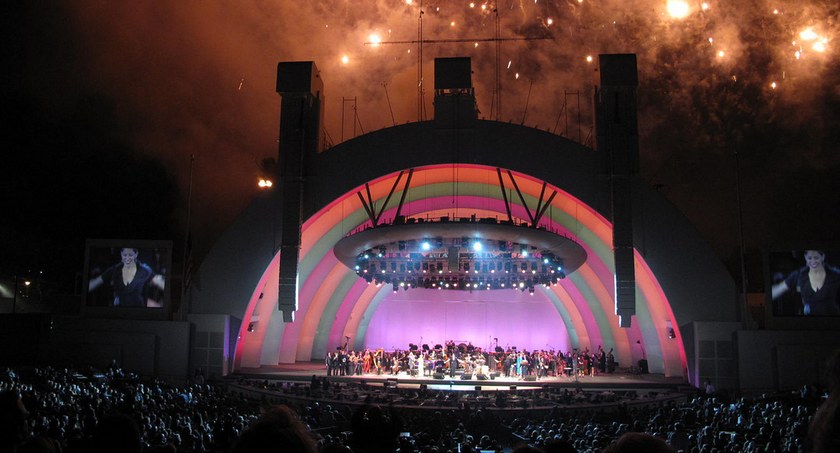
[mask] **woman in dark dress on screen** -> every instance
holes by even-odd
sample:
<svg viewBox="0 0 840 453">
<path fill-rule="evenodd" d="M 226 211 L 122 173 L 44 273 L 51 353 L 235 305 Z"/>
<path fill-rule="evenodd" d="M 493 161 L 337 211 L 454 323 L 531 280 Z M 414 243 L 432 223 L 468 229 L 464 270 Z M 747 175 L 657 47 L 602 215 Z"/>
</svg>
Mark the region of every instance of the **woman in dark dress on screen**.
<svg viewBox="0 0 840 453">
<path fill-rule="evenodd" d="M 153 293 L 162 294 L 165 283 L 164 277 L 156 273 L 147 265 L 137 260 L 139 251 L 134 248 L 122 248 L 120 253 L 122 262 L 107 269 L 100 275 L 90 280 L 88 291 L 92 292 L 104 284 L 110 287 L 113 291 L 112 306 L 129 307 L 161 307 L 160 299 L 153 297 Z"/>
<path fill-rule="evenodd" d="M 825 263 L 825 252 L 820 250 L 806 250 L 804 256 L 806 265 L 790 274 L 782 281 L 774 285 L 771 291 L 773 300 L 778 299 L 783 294 L 790 290 L 794 290 L 800 295 L 802 303 L 801 314 L 808 316 L 840 316 L 840 304 L 838 304 L 838 295 L 840 291 L 840 270 Z"/>
</svg>

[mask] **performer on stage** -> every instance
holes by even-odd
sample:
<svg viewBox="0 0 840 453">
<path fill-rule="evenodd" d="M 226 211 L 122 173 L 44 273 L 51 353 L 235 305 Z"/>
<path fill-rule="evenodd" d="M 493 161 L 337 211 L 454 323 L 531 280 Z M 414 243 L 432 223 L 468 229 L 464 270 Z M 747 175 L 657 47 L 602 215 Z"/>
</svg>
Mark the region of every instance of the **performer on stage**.
<svg viewBox="0 0 840 453">
<path fill-rule="evenodd" d="M 449 376 L 454 378 L 456 370 L 459 366 L 460 352 L 458 347 L 455 347 L 453 342 L 452 350 L 449 353 Z"/>
<path fill-rule="evenodd" d="M 365 349 L 364 354 L 362 370 L 362 374 L 368 374 L 372 372 L 373 366 L 373 352 L 369 349 Z"/>
<path fill-rule="evenodd" d="M 523 374 L 528 364 L 527 360 L 524 353 L 521 350 L 516 357 L 516 374 L 519 379 L 523 379 Z"/>
<path fill-rule="evenodd" d="M 606 354 L 601 345 L 599 345 L 597 354 L 598 366 L 598 371 L 602 374 L 606 372 Z"/>
</svg>

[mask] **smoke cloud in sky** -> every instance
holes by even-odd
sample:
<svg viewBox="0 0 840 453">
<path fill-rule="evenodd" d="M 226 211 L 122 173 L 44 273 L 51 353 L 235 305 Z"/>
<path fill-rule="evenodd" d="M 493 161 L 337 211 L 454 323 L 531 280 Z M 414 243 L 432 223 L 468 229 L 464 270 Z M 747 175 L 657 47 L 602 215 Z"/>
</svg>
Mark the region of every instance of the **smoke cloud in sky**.
<svg viewBox="0 0 840 453">
<path fill-rule="evenodd" d="M 348 0 L 132 1 L 45 1 L 18 14 L 38 26 L 22 52 L 34 52 L 24 59 L 26 80 L 14 82 L 37 97 L 43 109 L 70 109 L 75 93 L 96 93 L 112 102 L 114 127 L 136 151 L 160 159 L 173 173 L 185 197 L 190 154 L 196 155 L 193 208 L 194 218 L 203 219 L 205 248 L 255 194 L 262 159 L 276 156 L 280 97 L 273 91 L 277 61 L 314 60 L 326 85 L 326 131 L 332 143 L 391 125 L 391 110 L 397 124 L 417 120 L 418 47 L 415 43 L 370 45 L 373 34 L 383 41 L 417 41 L 422 7 L 423 40 L 468 39 L 475 42 L 436 42 L 423 45 L 423 81 L 427 120 L 432 116 L 434 57 L 471 56 L 480 116 L 490 119 L 499 112 L 493 101 L 495 70 L 501 68 L 501 120 L 540 127 L 593 146 L 591 101 L 594 63 L 600 53 L 636 53 L 638 58 L 642 176 L 679 207 L 723 256 L 737 243 L 734 153 L 738 153 L 742 170 L 745 229 L 749 246 L 766 247 L 777 241 L 827 240 L 840 221 L 837 173 L 840 168 L 840 47 L 840 4 L 831 0 L 785 1 L 567 0 L 436 1 Z M 502 38 L 546 38 L 503 42 L 497 63 L 494 42 L 497 14 Z M 355 98 L 358 120 L 354 121 L 352 106 L 341 98 Z M 672 8 L 685 8 L 685 17 L 673 17 Z"/>
</svg>

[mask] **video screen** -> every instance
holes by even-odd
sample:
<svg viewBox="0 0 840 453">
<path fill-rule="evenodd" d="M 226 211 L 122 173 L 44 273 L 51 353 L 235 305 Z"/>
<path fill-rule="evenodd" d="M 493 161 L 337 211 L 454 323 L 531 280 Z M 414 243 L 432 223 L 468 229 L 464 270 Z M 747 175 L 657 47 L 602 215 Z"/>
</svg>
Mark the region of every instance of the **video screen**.
<svg viewBox="0 0 840 453">
<path fill-rule="evenodd" d="M 840 316 L 840 250 L 795 250 L 783 252 L 769 252 L 768 257 L 768 264 L 770 275 L 770 297 L 774 316 Z"/>
<path fill-rule="evenodd" d="M 83 282 L 85 297 L 84 304 L 88 307 L 140 308 L 161 309 L 169 305 L 169 289 L 171 276 L 172 254 L 172 241 L 104 240 L 88 240 L 86 253 L 85 278 Z"/>
</svg>

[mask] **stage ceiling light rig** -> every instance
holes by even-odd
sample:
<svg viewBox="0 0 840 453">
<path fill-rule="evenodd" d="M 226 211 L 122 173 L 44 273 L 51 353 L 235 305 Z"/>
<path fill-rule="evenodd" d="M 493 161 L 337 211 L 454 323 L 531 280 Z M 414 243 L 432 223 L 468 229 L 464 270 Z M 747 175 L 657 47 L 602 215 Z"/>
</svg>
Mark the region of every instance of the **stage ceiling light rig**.
<svg viewBox="0 0 840 453">
<path fill-rule="evenodd" d="M 470 216 L 459 218 L 440 217 L 433 219 L 420 217 L 396 218 L 394 222 L 373 227 L 368 225 L 348 235 L 336 244 L 334 251 L 340 261 L 369 283 L 392 286 L 393 290 L 416 288 L 447 290 L 483 290 L 516 289 L 533 293 L 535 286 L 556 284 L 584 263 L 587 255 L 583 247 L 571 239 L 542 227 L 535 228 L 527 223 Z"/>
</svg>

